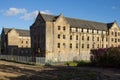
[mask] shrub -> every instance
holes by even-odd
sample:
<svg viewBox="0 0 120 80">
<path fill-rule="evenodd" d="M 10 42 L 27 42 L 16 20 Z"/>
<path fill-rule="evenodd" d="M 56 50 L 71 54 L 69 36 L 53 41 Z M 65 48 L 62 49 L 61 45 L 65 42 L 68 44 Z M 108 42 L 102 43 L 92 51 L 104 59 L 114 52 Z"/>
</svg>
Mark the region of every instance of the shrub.
<svg viewBox="0 0 120 80">
<path fill-rule="evenodd" d="M 72 62 L 67 62 L 66 65 L 69 66 L 77 66 L 77 62 L 75 61 L 70 61 Z"/>
<path fill-rule="evenodd" d="M 81 60 L 83 61 L 77 61 L 67 62 L 66 65 L 69 66 L 79 66 L 77 67 L 84 66 L 90 66 L 92 64 L 89 62 L 85 61 Z"/>
<path fill-rule="evenodd" d="M 83 61 L 79 61 L 77 65 L 78 66 L 90 66 L 92 64 L 89 62 L 85 61 L 81 60 Z"/>
<path fill-rule="evenodd" d="M 113 47 L 109 48 L 97 49 L 91 50 L 92 57 L 91 58 L 92 64 L 93 62 L 96 66 L 109 67 L 119 67 L 120 65 L 120 47 L 116 47 L 114 48 Z"/>
</svg>

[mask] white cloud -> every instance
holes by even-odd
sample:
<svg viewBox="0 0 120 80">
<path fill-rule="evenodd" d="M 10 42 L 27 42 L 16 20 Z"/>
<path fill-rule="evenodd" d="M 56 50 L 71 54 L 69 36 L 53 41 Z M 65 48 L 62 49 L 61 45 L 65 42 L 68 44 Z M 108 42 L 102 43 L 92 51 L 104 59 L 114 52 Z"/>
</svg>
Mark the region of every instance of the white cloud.
<svg viewBox="0 0 120 80">
<path fill-rule="evenodd" d="M 40 11 L 40 13 L 47 14 L 53 14 L 48 10 L 44 10 L 46 11 Z"/>
<path fill-rule="evenodd" d="M 19 18 L 25 20 L 31 20 L 35 19 L 38 14 L 38 11 L 36 10 L 32 12 L 28 12 L 25 8 L 9 8 L 8 10 L 4 11 L 4 14 L 7 16 L 15 16 L 21 14 Z M 43 10 L 45 11 L 40 11 L 40 13 L 47 14 L 53 14 L 48 10 Z M 0 12 L 2 12 L 1 10 Z"/>
<path fill-rule="evenodd" d="M 20 19 L 29 20 L 35 19 L 38 14 L 38 11 L 37 10 L 29 13 L 27 13 L 20 17 Z M 47 14 L 53 14 L 48 10 L 44 10 L 46 11 L 40 11 L 40 13 Z"/>
<path fill-rule="evenodd" d="M 12 16 L 20 14 L 23 14 L 27 13 L 27 10 L 23 8 L 9 8 L 5 13 L 6 16 Z"/>
<path fill-rule="evenodd" d="M 38 11 L 32 11 L 34 12 L 24 14 L 24 15 L 20 17 L 20 19 L 27 20 L 31 20 L 35 18 L 36 18 L 36 17 L 38 13 Z"/>
</svg>

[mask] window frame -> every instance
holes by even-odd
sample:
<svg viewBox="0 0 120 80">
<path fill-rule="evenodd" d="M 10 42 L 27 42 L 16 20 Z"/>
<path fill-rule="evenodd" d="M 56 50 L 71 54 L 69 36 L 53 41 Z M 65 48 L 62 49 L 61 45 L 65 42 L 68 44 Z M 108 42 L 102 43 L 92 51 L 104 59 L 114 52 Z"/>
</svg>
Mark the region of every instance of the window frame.
<svg viewBox="0 0 120 80">
<path fill-rule="evenodd" d="M 61 26 L 58 26 L 58 30 L 60 30 Z"/>
</svg>

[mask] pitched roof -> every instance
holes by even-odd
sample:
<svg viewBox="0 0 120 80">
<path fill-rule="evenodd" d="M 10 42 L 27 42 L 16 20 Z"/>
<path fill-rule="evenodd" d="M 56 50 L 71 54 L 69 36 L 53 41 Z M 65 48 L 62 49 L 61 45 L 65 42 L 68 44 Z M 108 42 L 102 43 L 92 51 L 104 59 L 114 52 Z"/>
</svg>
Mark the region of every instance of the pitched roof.
<svg viewBox="0 0 120 80">
<path fill-rule="evenodd" d="M 113 21 L 112 23 L 108 23 L 107 26 L 109 28 L 111 28 L 114 23 Z"/>
<path fill-rule="evenodd" d="M 89 29 L 103 30 L 107 31 L 105 30 L 108 30 L 108 27 L 107 23 L 103 23 L 99 22 L 91 21 L 78 19 L 66 17 L 65 18 L 72 28 L 73 27 L 77 27 Z M 45 21 L 54 21 L 58 18 L 56 17 L 60 17 L 58 16 L 46 14 L 41 14 L 41 15 Z"/>
<path fill-rule="evenodd" d="M 19 29 L 15 29 L 19 34 L 19 36 L 30 36 L 30 31 L 28 30 Z M 6 34 L 14 28 L 3 28 L 3 29 L 5 33 Z"/>
<path fill-rule="evenodd" d="M 55 20 L 55 16 L 46 14 L 41 14 L 41 15 L 45 21 L 54 21 Z"/>
</svg>

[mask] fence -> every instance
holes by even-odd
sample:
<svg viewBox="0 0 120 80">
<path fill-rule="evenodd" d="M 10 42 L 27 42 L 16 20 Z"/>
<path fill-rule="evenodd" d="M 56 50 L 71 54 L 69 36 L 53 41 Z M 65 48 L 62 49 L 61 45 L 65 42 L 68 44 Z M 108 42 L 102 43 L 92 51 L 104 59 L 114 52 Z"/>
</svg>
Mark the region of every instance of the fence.
<svg viewBox="0 0 120 80">
<path fill-rule="evenodd" d="M 0 59 L 8 60 L 18 62 L 32 64 L 45 64 L 45 57 L 32 57 L 26 56 L 22 56 L 8 55 L 0 55 Z"/>
</svg>

